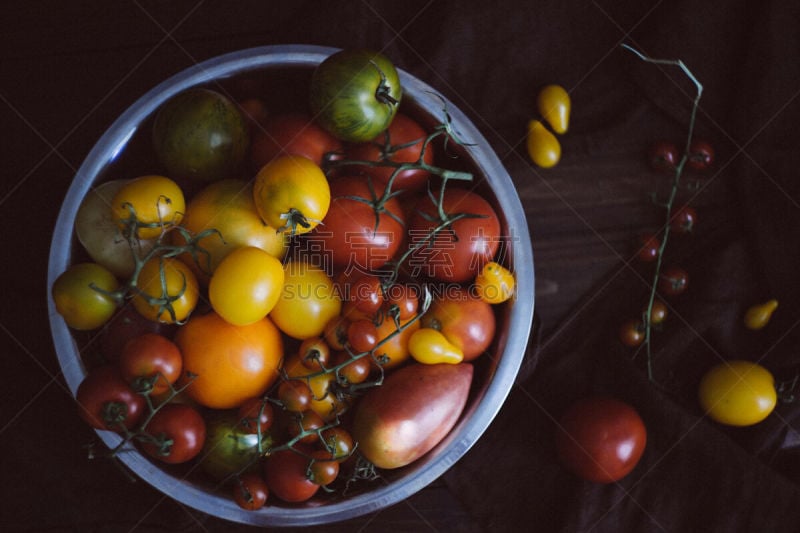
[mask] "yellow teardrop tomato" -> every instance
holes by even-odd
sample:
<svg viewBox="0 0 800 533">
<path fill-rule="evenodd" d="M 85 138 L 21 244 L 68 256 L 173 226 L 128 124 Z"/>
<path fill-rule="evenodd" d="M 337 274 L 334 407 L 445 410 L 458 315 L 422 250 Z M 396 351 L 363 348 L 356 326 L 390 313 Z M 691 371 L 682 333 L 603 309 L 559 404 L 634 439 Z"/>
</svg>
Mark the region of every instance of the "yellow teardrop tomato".
<svg viewBox="0 0 800 533">
<path fill-rule="evenodd" d="M 744 316 L 744 323 L 747 328 L 753 330 L 759 330 L 765 327 L 770 320 L 773 313 L 778 308 L 778 302 L 775 298 L 761 304 L 752 306 L 748 308 Z"/>
<path fill-rule="evenodd" d="M 560 144 L 555 135 L 548 130 L 540 120 L 531 120 L 528 125 L 527 146 L 528 155 L 535 164 L 543 168 L 549 168 L 554 166 L 560 161 L 561 153 L 561 149 Z"/>
<path fill-rule="evenodd" d="M 701 379 L 698 392 L 700 404 L 709 417 L 722 424 L 734 426 L 749 426 L 762 421 L 773 411 L 777 401 L 777 395 L 773 375 L 761 365 L 746 360 L 732 360 L 712 367 Z"/>
<path fill-rule="evenodd" d="M 463 352 L 448 341 L 446 337 L 439 331 L 432 328 L 421 328 L 412 334 L 409 340 L 409 350 L 412 356 L 417 362 L 425 364 L 437 364 L 441 363 L 454 364 L 460 363 L 463 359 Z"/>
<path fill-rule="evenodd" d="M 483 300 L 491 304 L 498 304 L 506 301 L 512 297 L 515 287 L 515 280 L 513 274 L 507 269 L 501 265 L 495 262 L 488 262 L 475 279 L 475 286 L 478 296 Z"/>
<path fill-rule="evenodd" d="M 116 222 L 123 228 L 127 227 L 126 222 L 134 215 L 138 223 L 137 230 L 137 236 L 141 239 L 155 239 L 166 229 L 180 223 L 185 212 L 185 199 L 181 188 L 172 180 L 166 177 L 157 175 L 146 175 L 132 180 L 124 185 L 114 196 L 112 202 L 112 208 Z"/>
<path fill-rule="evenodd" d="M 243 247 L 233 251 L 224 258 L 215 271 L 209 284 L 208 292 L 212 307 L 220 316 L 231 324 L 243 326 L 257 321 L 265 317 L 273 309 L 281 293 L 284 280 L 283 264 L 277 259 L 258 247 Z"/>
<path fill-rule="evenodd" d="M 302 234 L 310 231 L 320 223 L 326 215 L 330 205 L 330 189 L 326 176 L 318 165 L 306 157 L 295 155 L 286 155 L 275 159 L 263 166 L 256 176 L 253 193 L 255 204 L 262 219 L 269 225 L 281 231 L 292 234 Z"/>
<path fill-rule="evenodd" d="M 284 266 L 284 282 L 280 297 L 269 315 L 281 331 L 296 339 L 305 339 L 321 335 L 327 323 L 341 313 L 341 301 L 332 281 L 325 271 L 302 260 L 297 261 L 288 261 Z"/>
<path fill-rule="evenodd" d="M 184 321 L 194 309 L 198 301 L 199 291 L 197 280 L 190 268 L 176 258 L 168 258 L 154 257 L 144 264 L 138 276 L 136 283 L 138 290 L 132 300 L 133 307 L 147 319 L 164 323 L 179 323 Z"/>
<path fill-rule="evenodd" d="M 571 107 L 571 103 L 570 96 L 564 88 L 558 85 L 547 85 L 540 90 L 537 96 L 537 108 L 539 113 L 557 134 L 564 134 L 568 130 Z"/>
</svg>

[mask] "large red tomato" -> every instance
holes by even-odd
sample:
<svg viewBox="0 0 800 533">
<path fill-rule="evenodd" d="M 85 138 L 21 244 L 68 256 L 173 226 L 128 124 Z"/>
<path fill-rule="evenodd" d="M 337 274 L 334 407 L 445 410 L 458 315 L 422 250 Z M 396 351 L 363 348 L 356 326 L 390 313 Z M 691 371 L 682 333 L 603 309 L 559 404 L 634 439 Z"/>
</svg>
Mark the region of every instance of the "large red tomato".
<svg viewBox="0 0 800 533">
<path fill-rule="evenodd" d="M 494 258 L 500 243 L 500 224 L 496 213 L 490 204 L 476 193 L 450 186 L 443 195 L 442 208 L 446 216 L 451 219 L 458 218 L 450 225 L 434 235 L 434 230 L 442 224 L 437 207 L 429 196 L 425 197 L 418 208 L 418 212 L 410 219 L 408 232 L 409 246 L 414 248 L 407 266 L 412 276 L 426 276 L 445 281 L 463 282 L 474 278 L 486 263 Z"/>
<path fill-rule="evenodd" d="M 376 271 L 393 257 L 399 248 L 404 236 L 404 217 L 402 208 L 396 198 L 391 198 L 378 208 L 374 206 L 383 189 L 382 185 L 376 183 L 374 189 L 366 178 L 349 176 L 336 179 L 331 184 L 331 204 L 322 224 L 316 227 L 308 237 L 308 245 L 324 254 L 328 254 L 334 267 L 341 269 L 356 269 L 360 271 Z"/>
<path fill-rule="evenodd" d="M 481 355 L 490 345 L 495 333 L 496 327 L 495 316 L 490 304 L 473 295 L 466 289 L 459 287 L 447 287 L 445 293 L 434 299 L 429 309 L 421 319 L 423 327 L 431 328 L 441 331 L 447 339 L 451 343 L 462 351 L 464 356 L 464 361 L 470 361 Z"/>
<path fill-rule="evenodd" d="M 204 420 L 197 410 L 186 404 L 173 403 L 161 407 L 153 416 L 146 428 L 146 432 L 153 440 L 142 441 L 142 448 L 149 456 L 169 464 L 176 464 L 186 462 L 197 456 L 203 448 L 206 437 L 206 425 Z"/>
<path fill-rule="evenodd" d="M 254 136 L 251 145 L 251 157 L 254 167 L 258 169 L 278 156 L 287 154 L 302 155 L 321 165 L 325 154 L 331 152 L 338 152 L 342 150 L 341 142 L 316 124 L 309 116 L 303 113 L 284 113 L 265 120 Z"/>
<path fill-rule="evenodd" d="M 319 489 L 319 485 L 311 481 L 306 474 L 309 465 L 310 459 L 294 451 L 286 449 L 278 451 L 270 455 L 265 464 L 265 478 L 270 492 L 285 502 L 294 503 L 306 501 L 312 497 Z"/>
</svg>

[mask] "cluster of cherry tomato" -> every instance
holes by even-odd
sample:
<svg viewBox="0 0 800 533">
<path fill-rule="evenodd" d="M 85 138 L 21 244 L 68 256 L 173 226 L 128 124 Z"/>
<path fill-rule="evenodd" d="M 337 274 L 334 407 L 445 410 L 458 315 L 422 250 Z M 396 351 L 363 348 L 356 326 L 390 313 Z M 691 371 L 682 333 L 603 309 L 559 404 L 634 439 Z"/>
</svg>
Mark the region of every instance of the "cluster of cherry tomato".
<svg viewBox="0 0 800 533">
<path fill-rule="evenodd" d="M 215 90 L 196 87 L 176 96 L 162 106 L 153 122 L 154 156 L 165 172 L 99 184 L 84 200 L 76 221 L 76 235 L 91 260 L 74 264 L 51 287 L 55 306 L 71 329 L 98 332 L 102 363 L 92 367 L 76 393 L 81 415 L 92 427 L 116 432 L 155 459 L 171 464 L 195 460 L 210 477 L 231 484 L 235 499 L 244 509 L 260 508 L 270 492 L 285 502 L 303 502 L 337 479 L 340 465 L 355 473 L 360 460 L 394 469 L 418 458 L 445 436 L 464 407 L 472 374 L 471 362 L 490 349 L 496 326 L 493 304 L 501 304 L 514 295 L 514 275 L 502 265 L 500 221 L 489 201 L 462 184 L 472 176 L 435 166 L 438 152 L 455 139 L 446 122 L 430 132 L 398 108 L 403 94 L 395 68 L 382 54 L 348 49 L 321 63 L 312 76 L 309 111 L 265 114 L 268 103 L 254 98 L 237 103 Z M 402 412 L 413 423 L 439 401 L 446 415 L 423 433 L 439 440 L 387 445 L 378 442 L 390 428 L 386 411 Z M 356 412 L 364 392 L 371 393 L 369 414 Z M 421 379 L 438 385 L 420 390 L 418 398 L 409 397 Z"/>
</svg>

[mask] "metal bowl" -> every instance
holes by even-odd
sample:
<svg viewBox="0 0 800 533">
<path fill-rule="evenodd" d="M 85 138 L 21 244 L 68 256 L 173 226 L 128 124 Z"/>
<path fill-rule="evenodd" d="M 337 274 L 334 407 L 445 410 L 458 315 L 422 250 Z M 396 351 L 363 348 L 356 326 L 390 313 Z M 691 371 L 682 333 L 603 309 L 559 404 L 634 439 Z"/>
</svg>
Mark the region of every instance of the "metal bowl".
<svg viewBox="0 0 800 533">
<path fill-rule="evenodd" d="M 443 104 L 450 115 L 453 127 L 466 142 L 457 148 L 459 160 L 473 172 L 477 188 L 494 206 L 500 218 L 505 242 L 506 262 L 516 275 L 517 296 L 498 310 L 498 332 L 490 352 L 477 360 L 473 387 L 467 406 L 458 423 L 439 445 L 419 460 L 401 469 L 382 472 L 382 479 L 344 497 L 334 498 L 319 497 L 300 505 L 285 505 L 273 502 L 256 512 L 239 509 L 228 493 L 190 472 L 170 470 L 135 452 L 120 454 L 119 458 L 136 474 L 159 490 L 184 504 L 208 514 L 232 521 L 263 526 L 310 525 L 339 521 L 376 511 L 401 501 L 428 485 L 458 461 L 482 435 L 503 404 L 514 382 L 526 350 L 532 322 L 534 305 L 534 280 L 533 253 L 525 215 L 512 181 L 486 140 L 465 115 L 426 84 L 408 73 L 399 71 L 404 91 L 404 110 L 427 125 L 441 122 Z M 304 45 L 282 45 L 253 48 L 216 57 L 182 71 L 150 90 L 121 115 L 101 137 L 79 169 L 68 191 L 58 217 L 51 245 L 48 273 L 48 288 L 69 265 L 78 251 L 73 232 L 77 212 L 82 200 L 93 185 L 109 178 L 110 171 L 117 172 L 121 161 L 138 138 L 149 138 L 147 127 L 159 107 L 174 95 L 193 86 L 214 84 L 238 77 L 292 71 L 311 73 L 313 68 L 338 49 Z M 58 359 L 67 383 L 73 394 L 87 373 L 76 339 L 57 312 L 51 297 L 48 302 L 51 330 Z M 115 447 L 121 438 L 108 431 L 97 431 L 106 446 Z"/>
</svg>

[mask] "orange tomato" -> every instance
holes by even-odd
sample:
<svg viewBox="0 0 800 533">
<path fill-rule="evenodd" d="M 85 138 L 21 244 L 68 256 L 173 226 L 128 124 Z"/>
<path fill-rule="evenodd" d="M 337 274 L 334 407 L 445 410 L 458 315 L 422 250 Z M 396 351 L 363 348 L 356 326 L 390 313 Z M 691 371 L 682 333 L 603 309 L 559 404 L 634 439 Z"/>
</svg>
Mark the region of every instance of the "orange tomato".
<svg viewBox="0 0 800 533">
<path fill-rule="evenodd" d="M 283 359 L 283 344 L 281 333 L 268 317 L 246 326 L 236 326 L 228 323 L 214 312 L 205 315 L 194 316 L 178 330 L 175 340 L 184 357 L 184 374 L 180 383 L 188 382 L 187 372 L 197 376 L 186 389 L 186 393 L 202 406 L 218 409 L 238 408 L 245 400 L 262 395 L 278 378 L 280 365 Z"/>
<path fill-rule="evenodd" d="M 383 365 L 383 369 L 392 369 L 397 367 L 409 359 L 411 354 L 409 350 L 409 340 L 414 333 L 421 328 L 419 319 L 410 324 L 409 321 L 401 322 L 404 326 L 407 325 L 403 331 L 397 333 L 397 328 L 394 320 L 390 318 L 386 318 L 377 328 L 379 341 L 379 346 L 373 350 L 376 357 L 387 356 L 388 362 Z"/>
</svg>

